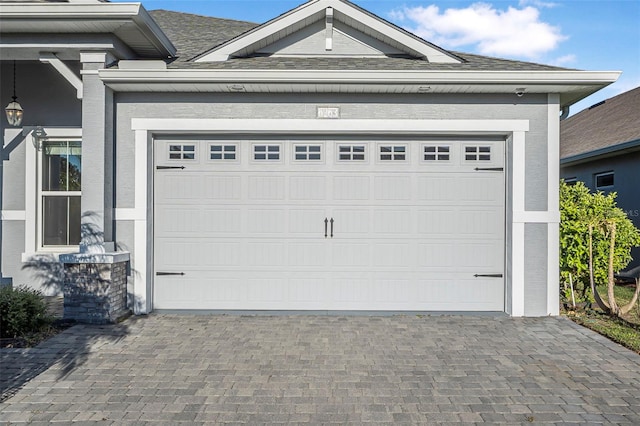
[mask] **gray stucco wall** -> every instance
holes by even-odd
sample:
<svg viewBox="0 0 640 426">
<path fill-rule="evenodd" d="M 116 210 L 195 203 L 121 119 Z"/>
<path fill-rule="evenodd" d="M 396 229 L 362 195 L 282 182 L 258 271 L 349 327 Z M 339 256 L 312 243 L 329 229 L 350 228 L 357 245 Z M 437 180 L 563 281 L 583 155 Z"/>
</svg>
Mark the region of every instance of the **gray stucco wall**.
<svg viewBox="0 0 640 426">
<path fill-rule="evenodd" d="M 23 126 L 64 127 L 81 127 L 81 101 L 77 99 L 76 90 L 59 74 L 50 65 L 34 61 L 16 61 L 16 92 L 19 102 L 24 110 Z M 15 285 L 26 284 L 40 289 L 40 283 L 27 271 L 22 270 L 22 254 L 25 250 L 25 221 L 3 221 L 0 230 L 0 241 L 1 275 L 4 282 L 11 282 Z M 3 149 L 2 162 L 0 169 L 0 210 L 24 211 L 25 207 L 25 144 L 31 143 L 31 136 L 13 147 L 11 151 Z M 4 108 L 10 99 L 13 89 L 13 61 L 1 61 L 0 66 L 1 83 L 0 91 Z M 0 116 L 0 134 L 4 138 L 5 130 L 9 128 L 4 112 Z M 68 62 L 67 65 L 79 75 L 79 63 Z"/>
<path fill-rule="evenodd" d="M 131 118 L 238 118 L 240 128 L 244 119 L 315 119 L 317 105 L 334 105 L 341 107 L 341 119 L 525 119 L 530 121 L 530 129 L 526 136 L 525 206 L 527 210 L 542 211 L 547 210 L 547 150 L 548 112 L 546 95 L 528 95 L 519 99 L 513 95 L 367 95 L 193 94 L 150 94 L 118 93 L 116 97 L 116 133 L 115 208 L 134 208 L 134 133 L 131 129 Z M 527 315 L 546 315 L 546 259 L 547 251 L 546 228 L 541 225 L 527 227 L 526 242 L 526 254 L 532 256 L 525 272 L 526 311 Z M 115 238 L 117 243 L 127 247 L 133 247 L 133 234 L 131 222 L 121 221 L 116 223 Z M 133 270 L 136 269 L 135 253 L 132 253 Z M 509 181 L 511 171 L 507 169 Z"/>
<path fill-rule="evenodd" d="M 596 191 L 595 174 L 614 171 L 614 187 L 606 192 L 617 192 L 617 205 L 626 212 L 628 217 L 633 221 L 636 227 L 640 228 L 640 150 L 606 158 L 601 158 L 571 166 L 562 166 L 560 175 L 562 179 L 574 178 L 585 183 L 592 191 Z M 636 248 L 631 252 L 634 259 L 627 269 L 640 266 L 640 248 Z"/>
</svg>

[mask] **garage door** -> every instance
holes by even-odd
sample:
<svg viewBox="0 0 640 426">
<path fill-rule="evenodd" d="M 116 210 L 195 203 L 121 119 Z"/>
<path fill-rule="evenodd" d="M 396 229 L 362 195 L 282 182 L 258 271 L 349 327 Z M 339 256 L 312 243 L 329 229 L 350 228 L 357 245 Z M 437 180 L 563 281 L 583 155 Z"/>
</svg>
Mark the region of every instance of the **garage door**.
<svg viewBox="0 0 640 426">
<path fill-rule="evenodd" d="M 155 141 L 154 218 L 154 309 L 253 310 L 345 310 L 504 311 L 504 147 L 502 141 L 462 141 L 218 140 L 159 140 Z"/>
</svg>

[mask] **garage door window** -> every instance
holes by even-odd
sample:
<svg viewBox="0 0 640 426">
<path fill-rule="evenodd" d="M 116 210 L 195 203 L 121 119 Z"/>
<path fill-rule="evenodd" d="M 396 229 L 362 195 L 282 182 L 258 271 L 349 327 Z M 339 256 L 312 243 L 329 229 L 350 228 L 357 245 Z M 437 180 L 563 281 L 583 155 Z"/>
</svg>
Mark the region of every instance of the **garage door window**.
<svg viewBox="0 0 640 426">
<path fill-rule="evenodd" d="M 450 159 L 450 146 L 440 145 L 423 145 L 423 160 L 427 162 L 448 162 Z"/>
<path fill-rule="evenodd" d="M 253 145 L 253 159 L 259 161 L 280 161 L 280 145 Z"/>
<path fill-rule="evenodd" d="M 322 145 L 294 145 L 294 161 L 322 161 Z"/>
<path fill-rule="evenodd" d="M 406 161 L 407 157 L 407 147 L 404 145 L 379 145 L 379 157 L 380 161 L 384 162 L 389 161 Z"/>
<path fill-rule="evenodd" d="M 465 157 L 465 161 L 491 161 L 491 146 L 464 146 Z"/>
<path fill-rule="evenodd" d="M 215 144 L 210 146 L 210 151 L 209 156 L 210 160 L 215 161 L 235 161 L 237 158 L 236 154 L 237 150 L 236 145 L 231 144 L 227 144 L 221 145 Z"/>
<path fill-rule="evenodd" d="M 338 161 L 364 161 L 366 158 L 366 149 L 365 145 L 339 145 L 339 150 Z"/>
<path fill-rule="evenodd" d="M 196 160 L 196 146 L 193 144 L 169 144 L 169 160 Z"/>
</svg>

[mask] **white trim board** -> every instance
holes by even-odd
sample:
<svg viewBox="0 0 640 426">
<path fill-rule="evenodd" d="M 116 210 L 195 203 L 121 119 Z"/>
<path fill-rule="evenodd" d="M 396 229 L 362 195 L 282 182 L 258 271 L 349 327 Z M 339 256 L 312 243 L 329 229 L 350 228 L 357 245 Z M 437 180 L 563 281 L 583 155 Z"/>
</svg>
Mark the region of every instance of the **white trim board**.
<svg viewBox="0 0 640 426">
<path fill-rule="evenodd" d="M 548 223 L 551 228 L 549 238 L 553 237 L 559 218 L 556 211 L 525 211 L 525 135 L 529 128 L 529 120 L 332 120 L 210 119 L 132 118 L 131 125 L 135 133 L 135 209 L 126 209 L 126 214 L 119 219 L 134 218 L 134 226 L 135 268 L 137 272 L 134 288 L 137 315 L 152 311 L 152 260 L 150 256 L 153 250 L 148 241 L 149 226 L 148 207 L 152 201 L 148 192 L 153 152 L 152 140 L 154 134 L 170 133 L 175 134 L 224 134 L 228 133 L 283 134 L 360 134 L 365 133 L 378 135 L 439 133 L 465 135 L 503 135 L 511 139 L 513 154 L 512 175 L 512 193 L 506 195 L 511 198 L 513 219 L 512 228 L 512 248 L 511 259 L 506 259 L 512 265 L 511 288 L 511 315 L 515 317 L 523 316 L 525 307 L 524 290 L 525 223 Z"/>
</svg>

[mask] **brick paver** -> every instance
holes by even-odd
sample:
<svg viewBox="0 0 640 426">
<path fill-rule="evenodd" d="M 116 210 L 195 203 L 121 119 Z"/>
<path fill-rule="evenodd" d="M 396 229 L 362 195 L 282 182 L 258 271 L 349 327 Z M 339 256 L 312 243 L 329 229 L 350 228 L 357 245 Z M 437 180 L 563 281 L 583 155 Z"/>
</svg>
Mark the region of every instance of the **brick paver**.
<svg viewBox="0 0 640 426">
<path fill-rule="evenodd" d="M 640 424 L 640 356 L 562 318 L 515 319 L 504 317 L 442 316 L 227 316 L 221 315 L 183 316 L 153 314 L 147 317 L 132 318 L 117 326 L 76 326 L 31 350 L 0 350 L 3 391 L 10 396 L 0 404 L 0 422 L 43 424 L 76 422 L 80 424 L 273 423 L 363 423 L 367 422 L 407 424 L 454 423 L 523 423 Z"/>
</svg>

